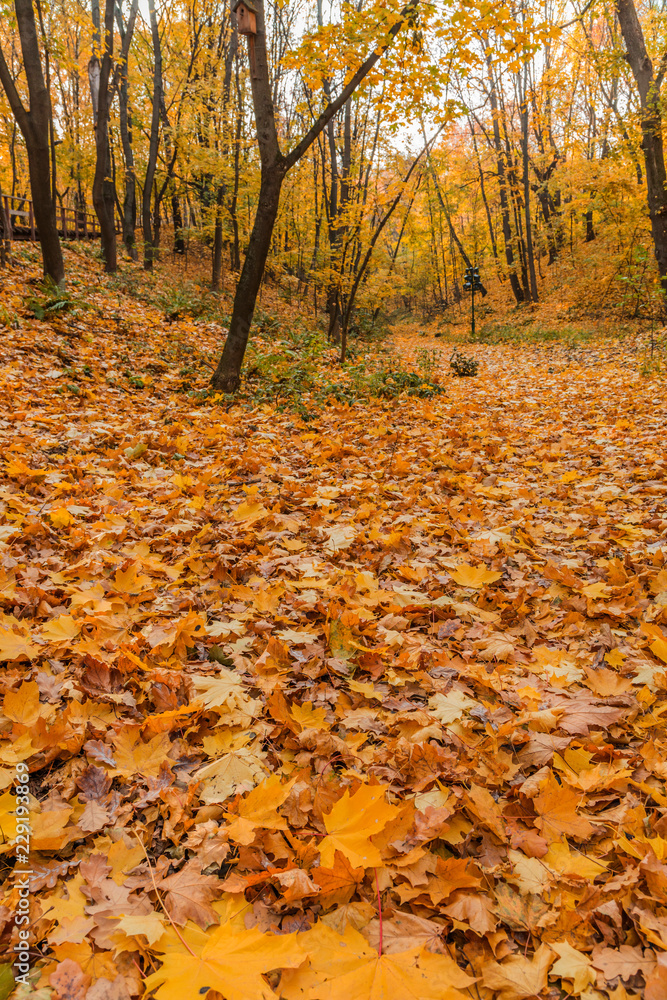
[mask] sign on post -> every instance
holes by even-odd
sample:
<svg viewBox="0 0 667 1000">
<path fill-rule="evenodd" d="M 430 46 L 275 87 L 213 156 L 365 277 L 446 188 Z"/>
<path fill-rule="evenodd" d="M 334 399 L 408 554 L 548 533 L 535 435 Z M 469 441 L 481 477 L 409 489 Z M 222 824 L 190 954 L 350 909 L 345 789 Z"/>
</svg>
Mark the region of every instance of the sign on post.
<svg viewBox="0 0 667 1000">
<path fill-rule="evenodd" d="M 465 269 L 463 289 L 471 291 L 471 338 L 474 339 L 475 331 L 475 318 L 474 303 L 475 291 L 481 291 L 482 287 L 479 270 L 479 266 L 470 266 Z"/>
</svg>

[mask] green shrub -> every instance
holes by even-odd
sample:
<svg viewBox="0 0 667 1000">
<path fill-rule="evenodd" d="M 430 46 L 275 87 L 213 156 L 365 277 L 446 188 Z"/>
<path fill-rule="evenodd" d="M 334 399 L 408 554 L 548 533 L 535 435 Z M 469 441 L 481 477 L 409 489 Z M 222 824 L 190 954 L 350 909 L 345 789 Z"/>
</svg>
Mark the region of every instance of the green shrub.
<svg viewBox="0 0 667 1000">
<path fill-rule="evenodd" d="M 449 362 L 452 372 L 459 377 L 473 377 L 477 375 L 479 370 L 479 362 L 474 358 L 461 354 L 456 347 Z"/>
<path fill-rule="evenodd" d="M 59 288 L 50 278 L 46 278 L 38 287 L 37 293 L 29 298 L 26 304 L 27 311 L 38 320 L 43 320 L 61 312 L 65 312 L 74 308 L 78 303 L 68 292 Z"/>
</svg>

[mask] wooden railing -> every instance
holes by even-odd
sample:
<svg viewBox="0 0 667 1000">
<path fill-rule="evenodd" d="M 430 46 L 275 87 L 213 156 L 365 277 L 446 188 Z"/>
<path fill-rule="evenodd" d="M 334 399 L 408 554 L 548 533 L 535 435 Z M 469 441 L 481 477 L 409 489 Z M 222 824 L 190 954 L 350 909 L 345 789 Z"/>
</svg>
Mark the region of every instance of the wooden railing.
<svg viewBox="0 0 667 1000">
<path fill-rule="evenodd" d="M 5 240 L 26 239 L 34 241 L 38 239 L 38 232 L 35 221 L 32 200 L 4 194 L 1 206 L 5 231 Z M 74 240 L 96 238 L 100 236 L 100 225 L 96 215 L 78 210 L 61 207 L 56 213 L 59 232 L 64 239 Z"/>
</svg>

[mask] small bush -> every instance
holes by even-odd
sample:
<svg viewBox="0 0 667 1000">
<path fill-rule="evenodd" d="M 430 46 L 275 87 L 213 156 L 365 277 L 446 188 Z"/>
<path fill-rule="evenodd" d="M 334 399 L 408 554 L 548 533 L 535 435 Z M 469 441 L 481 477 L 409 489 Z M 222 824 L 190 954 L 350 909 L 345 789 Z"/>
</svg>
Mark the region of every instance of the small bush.
<svg viewBox="0 0 667 1000">
<path fill-rule="evenodd" d="M 47 278 L 39 285 L 37 294 L 29 298 L 26 304 L 27 311 L 36 319 L 43 320 L 61 312 L 70 311 L 76 303 L 69 293 L 59 288 L 51 279 Z"/>
<path fill-rule="evenodd" d="M 211 315 L 211 304 L 209 291 L 191 282 L 186 282 L 172 287 L 157 297 L 157 304 L 164 312 L 166 321 L 173 322 L 188 316 L 195 318 Z"/>
<path fill-rule="evenodd" d="M 479 362 L 474 358 L 461 354 L 456 348 L 450 359 L 450 367 L 453 373 L 459 377 L 473 377 L 477 375 L 479 370 Z"/>
</svg>

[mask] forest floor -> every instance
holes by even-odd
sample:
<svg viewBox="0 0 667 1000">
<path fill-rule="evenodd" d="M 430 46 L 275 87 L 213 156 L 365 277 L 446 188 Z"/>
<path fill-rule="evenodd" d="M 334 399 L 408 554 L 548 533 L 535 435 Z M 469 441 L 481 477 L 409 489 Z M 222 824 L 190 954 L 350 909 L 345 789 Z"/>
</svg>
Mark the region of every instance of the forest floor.
<svg viewBox="0 0 667 1000">
<path fill-rule="evenodd" d="M 638 334 L 459 345 L 480 364 L 475 378 L 455 378 L 448 367 L 452 344 L 407 326 L 394 333 L 392 351 L 358 352 L 345 375 L 299 316 L 263 302 L 247 387 L 238 403 L 204 391 L 225 332 L 219 315 L 192 314 L 196 291 L 175 292 L 166 270 L 152 292 L 137 268 L 120 279 L 100 278 L 98 262 L 82 249 L 67 249 L 71 277 L 65 297 L 44 293 L 31 255 L 1 274 L 2 449 L 0 815 L 5 884 L 0 916 L 7 965 L 0 967 L 0 999 L 10 995 L 23 870 L 29 870 L 30 986 L 17 985 L 17 999 L 124 1000 L 152 991 L 160 999 L 292 1000 L 523 1000 L 532 996 L 662 1000 L 667 996 L 667 484 L 665 365 Z M 29 866 L 18 845 L 27 834 L 11 785 L 24 761 L 30 770 Z"/>
</svg>

